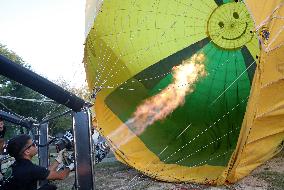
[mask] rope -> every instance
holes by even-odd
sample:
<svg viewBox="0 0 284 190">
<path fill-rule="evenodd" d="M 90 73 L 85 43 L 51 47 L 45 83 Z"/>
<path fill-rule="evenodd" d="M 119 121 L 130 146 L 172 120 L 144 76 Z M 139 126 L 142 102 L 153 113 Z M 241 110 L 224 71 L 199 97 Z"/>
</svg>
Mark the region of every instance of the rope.
<svg viewBox="0 0 284 190">
<path fill-rule="evenodd" d="M 12 100 L 16 100 L 25 101 L 39 103 L 56 103 L 56 102 L 52 100 L 48 100 L 42 99 L 44 100 L 32 99 L 21 98 L 10 96 L 0 96 L 0 98 L 5 99 Z"/>
</svg>

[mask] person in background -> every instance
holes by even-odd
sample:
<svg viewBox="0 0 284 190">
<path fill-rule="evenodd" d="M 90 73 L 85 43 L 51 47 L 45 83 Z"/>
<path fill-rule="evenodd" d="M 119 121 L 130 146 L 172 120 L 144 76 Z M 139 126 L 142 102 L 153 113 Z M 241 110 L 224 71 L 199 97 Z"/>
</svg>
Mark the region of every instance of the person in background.
<svg viewBox="0 0 284 190">
<path fill-rule="evenodd" d="M 5 143 L 4 138 L 6 132 L 6 128 L 4 124 L 4 122 L 2 118 L 0 118 L 0 155 L 3 154 L 4 146 L 4 141 Z"/>
<path fill-rule="evenodd" d="M 63 170 L 57 171 L 57 166 L 63 162 L 63 153 L 65 150 L 60 151 L 56 159 L 48 168 L 42 167 L 32 163 L 32 159 L 38 152 L 37 146 L 29 135 L 23 134 L 24 135 L 19 135 L 15 137 L 8 141 L 7 150 L 9 155 L 15 158 L 15 162 L 12 166 L 12 176 L 10 181 L 8 185 L 10 189 L 25 190 L 36 190 L 37 188 L 37 182 L 40 180 L 61 180 L 65 179 L 74 168 L 74 163 L 72 163 Z M 39 190 L 51 190 L 58 189 L 53 185 L 48 184 L 38 189 Z"/>
</svg>

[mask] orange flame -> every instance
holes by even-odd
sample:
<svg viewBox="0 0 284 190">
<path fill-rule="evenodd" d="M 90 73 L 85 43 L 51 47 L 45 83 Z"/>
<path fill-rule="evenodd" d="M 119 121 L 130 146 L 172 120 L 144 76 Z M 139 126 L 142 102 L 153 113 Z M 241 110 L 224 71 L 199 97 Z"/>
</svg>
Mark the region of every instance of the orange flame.
<svg viewBox="0 0 284 190">
<path fill-rule="evenodd" d="M 204 77 L 206 74 L 205 68 L 203 63 L 205 58 L 204 54 L 195 54 L 192 58 L 187 60 L 183 61 L 181 65 L 172 68 L 173 77 L 173 81 L 168 87 L 163 90 L 158 94 L 144 101 L 144 103 L 138 106 L 132 117 L 126 123 L 136 134 L 140 134 L 150 125 L 159 120 L 163 120 L 165 118 L 170 114 L 179 106 L 184 104 L 185 100 L 185 96 L 193 92 L 194 90 L 194 84 L 198 81 L 200 77 Z"/>
</svg>

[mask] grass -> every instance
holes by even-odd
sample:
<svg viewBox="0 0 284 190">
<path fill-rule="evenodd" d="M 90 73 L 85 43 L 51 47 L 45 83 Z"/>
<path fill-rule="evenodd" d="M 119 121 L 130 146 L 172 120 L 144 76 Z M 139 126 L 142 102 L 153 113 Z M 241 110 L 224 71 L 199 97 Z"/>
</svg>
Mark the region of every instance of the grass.
<svg viewBox="0 0 284 190">
<path fill-rule="evenodd" d="M 284 188 L 284 174 L 282 173 L 275 172 L 271 171 L 263 171 L 258 174 L 254 175 L 254 176 L 266 181 L 267 182 L 269 183 L 269 189 L 279 190 L 283 190 Z"/>
<path fill-rule="evenodd" d="M 168 183 L 155 180 L 149 177 L 143 175 L 132 168 L 125 165 L 117 161 L 111 162 L 106 162 L 100 163 L 95 165 L 95 182 L 96 190 L 122 190 L 126 189 L 133 190 L 197 190 L 225 190 L 232 189 L 236 190 L 257 189 L 261 189 L 284 190 L 284 174 L 283 170 L 284 164 L 284 150 L 282 152 L 266 163 L 253 172 L 251 174 L 244 182 L 239 182 L 230 186 L 222 186 L 214 187 L 190 183 L 186 184 L 182 184 Z M 74 182 L 74 172 L 67 179 L 63 181 L 59 181 L 55 182 L 58 186 L 58 190 L 64 190 L 71 189 Z"/>
</svg>

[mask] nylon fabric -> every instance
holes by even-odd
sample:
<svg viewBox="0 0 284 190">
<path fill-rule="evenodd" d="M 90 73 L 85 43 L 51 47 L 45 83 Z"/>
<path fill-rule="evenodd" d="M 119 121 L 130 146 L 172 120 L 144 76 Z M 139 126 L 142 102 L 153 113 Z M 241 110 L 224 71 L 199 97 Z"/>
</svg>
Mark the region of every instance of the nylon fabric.
<svg viewBox="0 0 284 190">
<path fill-rule="evenodd" d="M 95 15 L 94 22 L 86 38 L 84 61 L 89 88 L 93 90 L 95 98 L 94 110 L 99 131 L 110 143 L 118 160 L 153 178 L 170 182 L 194 182 L 211 185 L 233 183 L 246 176 L 254 169 L 279 152 L 284 138 L 284 93 L 280 93 L 284 88 L 284 53 L 283 18 L 283 1 L 260 1 L 250 0 L 238 2 L 227 0 L 158 1 L 146 0 L 102 0 L 91 3 L 90 7 L 100 6 L 94 14 L 91 10 L 86 16 Z M 202 63 L 207 73 L 192 85 L 193 90 L 184 97 L 184 101 L 169 114 L 165 119 L 156 121 L 148 126 L 138 135 L 131 125 L 133 115 L 137 108 L 169 87 L 174 81 L 173 69 L 181 65 L 183 61 L 191 59 L 196 54 L 203 54 L 205 58 Z M 130 186 L 135 186 L 135 180 Z"/>
</svg>

